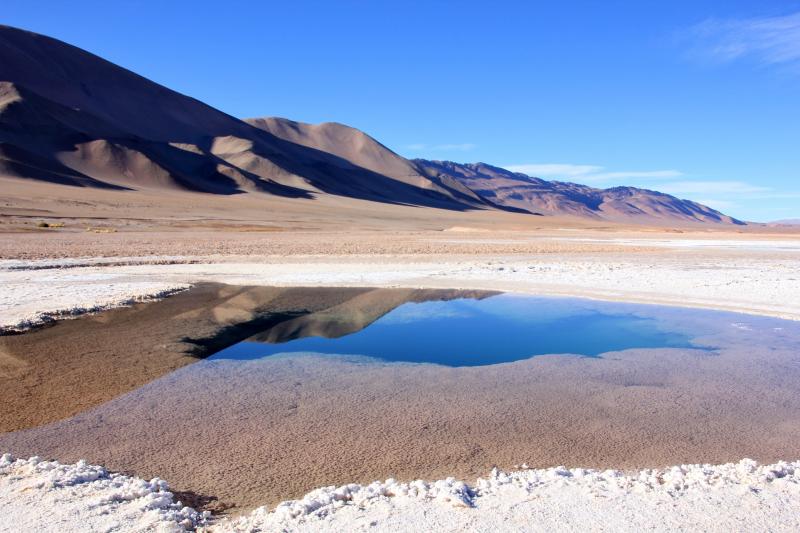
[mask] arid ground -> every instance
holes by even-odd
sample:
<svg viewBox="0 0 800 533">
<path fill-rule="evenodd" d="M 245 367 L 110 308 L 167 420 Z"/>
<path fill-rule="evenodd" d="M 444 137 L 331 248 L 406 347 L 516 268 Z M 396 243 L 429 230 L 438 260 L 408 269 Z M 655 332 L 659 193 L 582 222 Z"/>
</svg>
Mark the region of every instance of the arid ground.
<svg viewBox="0 0 800 533">
<path fill-rule="evenodd" d="M 317 487 L 393 477 L 403 481 L 454 476 L 469 482 L 493 468 L 569 466 L 636 469 L 684 463 L 736 461 L 746 456 L 765 462 L 798 456 L 797 340 L 760 340 L 761 331 L 715 333 L 724 347 L 716 356 L 685 350 L 635 350 L 599 359 L 552 356 L 477 369 L 397 365 L 365 365 L 345 360 L 268 358 L 229 369 L 226 382 L 201 357 L 248 335 L 269 321 L 366 300 L 376 317 L 398 299 L 502 291 L 672 305 L 749 313 L 777 319 L 800 320 L 800 234 L 787 227 L 640 227 L 597 221 L 484 211 L 459 212 L 323 197 L 317 200 L 275 201 L 275 210 L 245 197 L 213 198 L 203 195 L 131 192 L 126 203 L 107 193 L 13 181 L 0 209 L 0 328 L 0 376 L 2 400 L 0 450 L 72 461 L 84 459 L 141 477 L 162 476 L 195 505 L 230 514 L 300 496 Z M 291 287 L 329 287 L 312 293 Z"/>
<path fill-rule="evenodd" d="M 205 195 L 183 195 L 183 201 L 132 193 L 130 204 L 113 203 L 102 192 L 60 187 L 58 197 L 36 197 L 38 184 L 21 183 L 2 211 L 2 327 L 24 326 L 195 286 L 160 302 L 140 304 L 1 338 L 5 410 L 0 420 L 4 431 L 23 430 L 49 423 L 54 425 L 5 437 L 0 442 L 19 453 L 42 453 L 73 461 L 85 456 L 119 470 L 168 477 L 179 489 L 215 496 L 220 504 L 245 508 L 299 496 L 316 486 L 389 477 L 479 476 L 494 464 L 508 469 L 517 464 L 641 468 L 686 462 L 734 460 L 746 455 L 767 461 L 796 455 L 793 417 L 800 409 L 794 404 L 792 351 L 769 350 L 755 359 L 740 343 L 714 358 L 685 352 L 665 363 L 656 352 L 593 361 L 553 357 L 476 370 L 347 366 L 346 362 L 291 363 L 275 359 L 263 375 L 302 374 L 290 395 L 277 388 L 270 405 L 292 402 L 292 418 L 257 409 L 233 416 L 230 407 L 207 408 L 222 385 L 201 371 L 179 384 L 196 390 L 168 413 L 143 413 L 125 401 L 109 404 L 110 418 L 137 434 L 150 430 L 138 423 L 153 416 L 209 420 L 209 429 L 232 425 L 224 443 L 196 428 L 190 441 L 177 419 L 151 441 L 152 451 L 143 455 L 120 427 L 103 438 L 64 420 L 119 396 L 199 359 L 185 337 L 219 338 L 219 332 L 273 312 L 316 311 L 377 291 L 365 287 L 405 287 L 404 298 L 418 288 L 500 290 L 740 311 L 797 320 L 800 308 L 800 238 L 788 228 L 642 228 L 581 220 L 478 211 L 466 213 L 327 198 L 283 203 L 274 211 L 258 209 L 246 198 L 207 199 Z M 222 476 L 246 455 L 263 458 L 246 468 L 254 476 Z M 215 458 L 207 469 L 185 466 L 194 452 Z M 291 286 L 334 286 L 313 299 Z M 403 407 L 381 415 L 362 406 L 379 409 L 389 398 Z M 329 388 L 327 376 L 336 374 L 346 386 Z M 247 383 L 236 392 L 263 389 L 264 383 Z M 279 457 L 265 452 L 279 442 L 285 452 Z M 391 443 L 376 444 L 390 427 Z M 266 439 L 265 427 L 282 428 Z M 98 452 L 97 439 L 111 439 Z M 250 430 L 234 427 L 245 420 Z"/>
</svg>

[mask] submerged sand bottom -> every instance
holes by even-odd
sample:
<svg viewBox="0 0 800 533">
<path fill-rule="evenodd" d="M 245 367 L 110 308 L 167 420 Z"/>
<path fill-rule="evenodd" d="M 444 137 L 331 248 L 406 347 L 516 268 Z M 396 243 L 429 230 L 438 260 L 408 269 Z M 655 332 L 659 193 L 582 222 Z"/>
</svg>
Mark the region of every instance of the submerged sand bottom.
<svg viewBox="0 0 800 533">
<path fill-rule="evenodd" d="M 506 470 L 523 463 L 533 467 L 646 468 L 685 463 L 722 463 L 748 457 L 764 462 L 800 457 L 800 325 L 791 322 L 723 313 L 672 310 L 670 319 L 681 328 L 690 323 L 708 333 L 697 341 L 718 347 L 715 351 L 672 349 L 627 350 L 593 358 L 570 356 L 542 356 L 506 364 L 462 368 L 377 362 L 373 359 L 332 356 L 273 356 L 249 361 L 207 360 L 184 367 L 119 398 L 60 422 L 0 436 L 0 449 L 21 456 L 38 455 L 71 462 L 81 459 L 145 478 L 156 476 L 169 480 L 175 490 L 193 492 L 187 501 L 219 510 L 229 506 L 244 509 L 298 497 L 319 486 L 393 478 L 402 480 L 456 477 L 471 481 L 497 466 Z"/>
</svg>

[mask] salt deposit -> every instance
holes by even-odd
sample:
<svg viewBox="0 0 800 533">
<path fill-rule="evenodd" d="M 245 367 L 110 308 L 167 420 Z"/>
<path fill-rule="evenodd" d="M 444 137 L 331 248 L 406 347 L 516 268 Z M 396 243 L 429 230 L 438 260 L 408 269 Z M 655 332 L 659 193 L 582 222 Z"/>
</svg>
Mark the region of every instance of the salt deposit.
<svg viewBox="0 0 800 533">
<path fill-rule="evenodd" d="M 478 480 L 473 488 L 451 479 L 434 482 L 398 483 L 392 480 L 365 486 L 351 485 L 314 491 L 301 500 L 278 505 L 274 510 L 258 509 L 249 515 L 217 526 L 215 531 L 248 532 L 276 530 L 301 531 L 466 531 L 624 531 L 692 529 L 711 531 L 796 530 L 800 525 L 800 462 L 760 466 L 746 459 L 735 464 L 677 466 L 663 470 L 649 470 L 628 474 L 613 470 L 603 471 L 557 468 L 506 473 L 494 470 L 488 478 Z"/>
<path fill-rule="evenodd" d="M 507 473 L 495 470 L 471 486 L 451 478 L 432 482 L 416 481 L 404 484 L 391 479 L 366 485 L 353 484 L 318 489 L 297 500 L 283 502 L 272 509 L 260 508 L 244 516 L 211 521 L 208 516 L 178 504 L 161 479 L 149 481 L 107 472 L 101 467 L 84 464 L 65 465 L 36 458 L 16 460 L 7 454 L 0 459 L 0 531 L 180 531 L 196 529 L 209 532 L 306 531 L 494 531 L 503 530 L 526 531 L 622 531 L 692 529 L 711 531 L 740 531 L 797 530 L 800 526 L 800 460 L 761 466 L 749 459 L 722 465 L 685 465 L 630 473 L 567 468 L 527 469 Z"/>
<path fill-rule="evenodd" d="M 16 459 L 6 453 L 0 459 L 0 531 L 7 532 L 33 531 L 40 532 L 100 531 L 142 531 L 175 532 L 193 530 L 207 520 L 207 514 L 198 512 L 177 502 L 164 481 L 157 478 L 148 481 L 138 478 L 107 472 L 103 467 L 90 465 L 82 461 L 75 464 L 61 464 L 55 461 L 44 461 L 38 458 Z"/>
<path fill-rule="evenodd" d="M 172 256 L 108 259 L 95 263 L 89 260 L 0 261 L 0 328 L 26 328 L 52 318 L 99 310 L 165 294 L 202 281 L 241 284 L 288 286 L 309 285 L 484 289 L 580 297 L 737 311 L 800 320 L 800 257 L 745 255 L 699 258 L 676 254 L 668 257 L 610 255 L 586 256 L 549 254 L 545 256 L 512 256 L 483 260 L 459 257 L 438 258 L 390 257 L 373 258 L 338 256 L 302 257 L 264 257 L 221 261 L 219 257 L 183 258 Z"/>
<path fill-rule="evenodd" d="M 0 296 L 0 312 L 5 306 L 5 298 L 22 297 L 21 292 L 26 299 L 16 305 L 13 314 L 7 315 L 0 313 L 0 334 L 7 332 L 21 331 L 55 321 L 148 301 L 161 299 L 189 288 L 190 284 L 136 283 L 114 283 L 85 285 L 91 278 L 84 278 L 76 282 L 73 290 L 61 291 L 54 289 L 51 293 L 47 286 L 19 288 L 15 292 L 11 287 L 5 297 Z M 24 294 L 30 291 L 34 294 Z"/>
</svg>

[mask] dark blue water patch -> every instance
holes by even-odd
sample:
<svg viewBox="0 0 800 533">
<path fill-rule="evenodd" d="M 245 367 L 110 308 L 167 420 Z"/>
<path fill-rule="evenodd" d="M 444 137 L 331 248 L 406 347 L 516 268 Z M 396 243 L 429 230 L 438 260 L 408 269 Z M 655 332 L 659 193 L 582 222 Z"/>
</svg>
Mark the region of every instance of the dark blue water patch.
<svg viewBox="0 0 800 533">
<path fill-rule="evenodd" d="M 480 300 L 466 299 L 403 304 L 356 332 L 336 338 L 309 336 L 278 342 L 243 341 L 213 355 L 210 359 L 248 360 L 275 355 L 310 353 L 365 356 L 388 362 L 427 363 L 456 367 L 488 365 L 511 362 L 545 354 L 571 354 L 593 357 L 609 352 L 637 348 L 672 348 L 707 349 L 694 344 L 686 332 L 670 330 L 665 321 L 631 312 L 628 306 L 574 299 L 545 298 L 514 295 L 500 295 Z M 345 320 L 339 316 L 326 314 L 318 320 Z M 307 331 L 325 330 L 324 324 L 317 324 Z M 306 327 L 315 318 L 304 317 Z"/>
</svg>

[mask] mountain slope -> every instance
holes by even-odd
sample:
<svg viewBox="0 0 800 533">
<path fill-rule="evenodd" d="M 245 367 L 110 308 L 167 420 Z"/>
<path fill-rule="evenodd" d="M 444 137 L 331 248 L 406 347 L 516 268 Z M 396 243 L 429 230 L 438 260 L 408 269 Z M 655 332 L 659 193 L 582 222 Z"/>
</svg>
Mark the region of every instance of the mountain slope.
<svg viewBox="0 0 800 533">
<path fill-rule="evenodd" d="M 174 91 L 80 49 L 49 37 L 0 25 L 0 169 L 5 175 L 76 186 L 128 189 L 164 188 L 220 194 L 262 193 L 307 198 L 326 193 L 374 201 L 461 210 L 491 207 L 476 195 L 464 194 L 463 185 L 451 190 L 423 176 L 386 175 L 361 166 L 335 154 L 284 139 Z"/>
<path fill-rule="evenodd" d="M 619 187 L 600 189 L 574 183 L 545 180 L 482 163 L 462 164 L 445 161 L 415 160 L 416 165 L 429 176 L 448 176 L 497 204 L 553 215 L 567 215 L 619 221 L 649 223 L 666 221 L 692 223 L 744 224 L 739 221 L 701 204 L 655 191 L 630 187 Z"/>
<path fill-rule="evenodd" d="M 740 223 L 706 206 L 650 191 L 628 187 L 601 190 L 577 184 L 545 181 L 484 164 L 465 165 L 447 162 L 408 160 L 359 130 L 338 123 L 307 124 L 279 118 L 241 120 L 167 88 L 83 50 L 52 38 L 0 25 L 0 176 L 42 181 L 54 184 L 125 191 L 146 189 L 188 191 L 220 195 L 253 194 L 309 199 L 322 195 L 336 195 L 367 201 L 457 210 L 490 209 L 635 222 Z"/>
<path fill-rule="evenodd" d="M 276 117 L 247 119 L 248 123 L 287 141 L 333 154 L 358 166 L 413 186 L 442 193 L 469 204 L 496 206 L 461 183 L 448 177 L 442 179 L 424 174 L 415 163 L 402 157 L 360 130 L 338 123 L 309 124 Z"/>
</svg>

